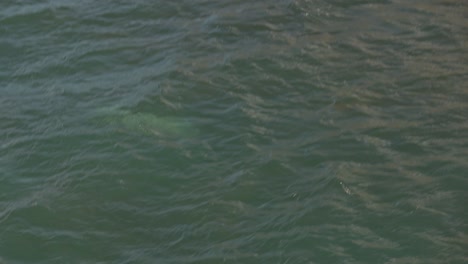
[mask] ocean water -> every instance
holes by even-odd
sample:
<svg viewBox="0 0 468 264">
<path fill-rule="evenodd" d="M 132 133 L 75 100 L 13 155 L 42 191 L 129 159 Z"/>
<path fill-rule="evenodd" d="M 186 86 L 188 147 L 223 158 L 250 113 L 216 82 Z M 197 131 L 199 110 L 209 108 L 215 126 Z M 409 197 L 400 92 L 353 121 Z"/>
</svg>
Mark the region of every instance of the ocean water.
<svg viewBox="0 0 468 264">
<path fill-rule="evenodd" d="M 468 13 L 468 2 L 461 0 L 370 0 L 176 1 L 4 0 L 0 2 L 0 264 L 21 263 L 443 263 L 468 263 Z"/>
</svg>

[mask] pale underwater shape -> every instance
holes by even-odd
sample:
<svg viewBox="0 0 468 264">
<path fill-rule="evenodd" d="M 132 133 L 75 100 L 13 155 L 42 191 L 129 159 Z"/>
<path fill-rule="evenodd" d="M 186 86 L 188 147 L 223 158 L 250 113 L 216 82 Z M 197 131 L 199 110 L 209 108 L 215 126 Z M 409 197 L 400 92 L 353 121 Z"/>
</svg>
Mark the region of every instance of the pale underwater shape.
<svg viewBox="0 0 468 264">
<path fill-rule="evenodd" d="M 150 113 L 136 112 L 136 113 L 126 110 L 119 109 L 118 107 L 108 107 L 99 109 L 94 113 L 99 117 L 95 120 L 98 120 L 100 124 L 105 125 L 114 126 L 121 130 L 136 133 L 138 133 L 149 136 L 168 137 L 192 137 L 197 135 L 198 131 L 190 122 L 182 118 L 170 117 L 160 117 Z"/>
</svg>

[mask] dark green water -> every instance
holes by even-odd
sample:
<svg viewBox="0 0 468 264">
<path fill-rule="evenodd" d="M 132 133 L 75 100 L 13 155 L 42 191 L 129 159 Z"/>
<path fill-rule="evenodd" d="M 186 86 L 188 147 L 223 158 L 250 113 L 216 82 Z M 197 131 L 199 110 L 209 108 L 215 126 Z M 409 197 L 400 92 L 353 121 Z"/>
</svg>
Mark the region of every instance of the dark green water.
<svg viewBox="0 0 468 264">
<path fill-rule="evenodd" d="M 468 2 L 461 0 L 398 0 L 390 1 L 342 0 L 207 1 L 139 1 L 1 0 L 0 5 L 0 263 L 442 263 L 468 263 Z"/>
</svg>

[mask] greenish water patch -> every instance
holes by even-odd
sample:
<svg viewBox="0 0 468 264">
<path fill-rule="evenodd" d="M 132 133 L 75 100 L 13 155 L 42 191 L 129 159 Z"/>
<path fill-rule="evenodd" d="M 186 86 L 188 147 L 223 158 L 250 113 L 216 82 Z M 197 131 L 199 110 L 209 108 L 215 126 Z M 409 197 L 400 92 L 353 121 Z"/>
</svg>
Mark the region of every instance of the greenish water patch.
<svg viewBox="0 0 468 264">
<path fill-rule="evenodd" d="M 198 133 L 198 129 L 187 120 L 182 118 L 170 117 L 160 117 L 154 114 L 141 112 L 134 113 L 128 110 L 123 110 L 116 107 L 109 107 L 107 108 L 100 108 L 95 111 L 96 116 L 93 121 L 102 126 L 108 126 L 120 131 L 124 132 L 141 134 L 141 135 L 158 137 L 183 138 L 188 138 L 196 136 Z"/>
</svg>

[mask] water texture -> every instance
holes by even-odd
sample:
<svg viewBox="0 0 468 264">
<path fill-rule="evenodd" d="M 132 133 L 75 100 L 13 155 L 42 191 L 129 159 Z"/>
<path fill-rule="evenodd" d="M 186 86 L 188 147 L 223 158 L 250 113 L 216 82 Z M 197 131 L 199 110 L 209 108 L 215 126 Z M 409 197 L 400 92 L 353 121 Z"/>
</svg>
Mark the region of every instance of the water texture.
<svg viewBox="0 0 468 264">
<path fill-rule="evenodd" d="M 373 0 L 173 1 L 5 0 L 0 2 L 0 263 L 406 263 L 468 263 L 467 167 L 468 163 L 468 2 L 461 0 Z"/>
</svg>

